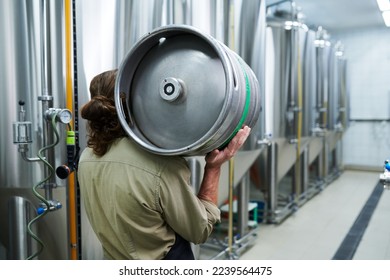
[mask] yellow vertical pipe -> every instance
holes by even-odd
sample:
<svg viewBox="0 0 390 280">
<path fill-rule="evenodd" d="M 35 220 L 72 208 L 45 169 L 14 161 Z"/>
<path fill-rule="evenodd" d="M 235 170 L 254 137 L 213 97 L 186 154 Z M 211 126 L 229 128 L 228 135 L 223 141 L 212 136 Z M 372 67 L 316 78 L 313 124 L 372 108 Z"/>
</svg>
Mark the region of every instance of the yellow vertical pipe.
<svg viewBox="0 0 390 280">
<path fill-rule="evenodd" d="M 228 244 L 229 256 L 231 256 L 233 252 L 232 253 L 233 243 L 233 199 L 234 179 L 234 158 L 229 159 L 229 218 L 228 223 L 229 221 L 228 234 Z"/>
<path fill-rule="evenodd" d="M 234 158 L 229 159 L 229 215 L 228 238 L 228 245 L 229 257 L 232 257 L 233 251 L 233 200 L 234 178 Z M 233 2 L 230 2 L 229 13 L 229 21 L 230 35 L 228 39 L 230 44 L 230 49 L 234 50 L 235 41 L 234 34 L 234 6 Z"/>
<path fill-rule="evenodd" d="M 71 0 L 65 0 L 65 36 L 66 68 L 66 107 L 73 113 L 73 98 L 72 75 L 72 40 L 71 36 L 72 32 L 72 21 L 71 4 Z M 70 253 L 70 260 L 78 260 L 77 247 L 77 236 L 76 201 L 76 197 L 75 178 L 73 171 L 68 178 L 68 213 L 69 231 Z M 74 124 L 74 121 L 72 121 L 72 128 Z"/>
</svg>

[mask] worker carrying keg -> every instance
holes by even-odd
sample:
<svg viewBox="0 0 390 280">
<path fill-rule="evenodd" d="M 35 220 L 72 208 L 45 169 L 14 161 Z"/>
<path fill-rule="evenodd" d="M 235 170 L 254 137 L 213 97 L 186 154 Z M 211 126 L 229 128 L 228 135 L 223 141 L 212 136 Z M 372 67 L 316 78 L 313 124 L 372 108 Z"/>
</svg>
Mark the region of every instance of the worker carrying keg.
<svg viewBox="0 0 390 280">
<path fill-rule="evenodd" d="M 117 70 L 102 72 L 92 79 L 90 86 L 91 100 L 81 108 L 81 116 L 88 121 L 87 127 L 88 135 L 87 147 L 81 155 L 78 170 L 78 180 L 87 215 L 93 229 L 101 243 L 105 259 L 195 259 L 189 242 L 200 244 L 205 242 L 212 232 L 214 224 L 220 222 L 220 211 L 217 205 L 218 187 L 222 164 L 232 158 L 244 143 L 250 133 L 250 129 L 247 125 L 242 128 L 223 150 L 213 150 L 205 156 L 204 174 L 198 194 L 194 194 L 190 181 L 191 173 L 183 156 L 167 156 L 151 153 L 143 149 L 126 134 L 119 121 L 115 105 L 114 95 Z"/>
</svg>

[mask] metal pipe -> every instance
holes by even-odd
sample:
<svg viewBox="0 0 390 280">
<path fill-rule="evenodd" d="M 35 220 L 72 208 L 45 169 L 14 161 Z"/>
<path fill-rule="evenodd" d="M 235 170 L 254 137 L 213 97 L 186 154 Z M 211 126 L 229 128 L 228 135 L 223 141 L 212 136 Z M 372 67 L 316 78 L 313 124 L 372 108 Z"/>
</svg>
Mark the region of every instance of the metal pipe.
<svg viewBox="0 0 390 280">
<path fill-rule="evenodd" d="M 20 152 L 22 159 L 28 162 L 34 162 L 41 161 L 41 159 L 37 157 L 33 157 L 33 158 L 28 157 L 27 153 L 29 149 L 28 148 L 28 144 L 19 144 L 18 147 L 18 152 Z"/>
<path fill-rule="evenodd" d="M 53 131 L 50 122 L 45 120 L 44 116 L 47 110 L 53 106 L 53 97 L 51 94 L 51 63 L 50 32 L 50 20 L 49 13 L 50 7 L 49 5 L 50 1 L 45 0 L 41 0 L 40 5 L 40 18 L 42 19 L 40 31 L 41 53 L 42 85 L 42 95 L 38 97 L 38 100 L 42 102 L 42 146 L 45 147 L 53 142 Z M 45 184 L 45 199 L 52 200 L 52 189 L 55 185 L 55 179 L 53 175 Z M 54 156 L 54 149 L 46 150 L 46 158 L 50 165 L 54 166 L 55 159 Z M 51 176 L 51 171 L 47 165 L 44 165 L 44 178 Z"/>
<path fill-rule="evenodd" d="M 308 147 L 305 147 L 302 153 L 302 174 L 301 172 L 302 180 L 302 193 L 304 193 L 306 197 L 308 191 L 309 179 L 309 151 Z"/>
<path fill-rule="evenodd" d="M 42 114 L 43 118 L 42 123 L 43 121 L 42 132 L 42 146 L 45 147 L 49 145 L 54 142 L 53 135 L 53 130 L 50 122 L 45 120 L 45 114 L 52 106 L 53 97 L 49 95 L 39 96 L 38 98 L 42 103 Z M 48 201 L 53 199 L 52 190 L 55 185 L 55 180 L 54 176 L 51 176 L 52 172 L 49 167 L 46 163 L 43 167 L 44 173 L 44 178 L 51 177 L 46 182 L 44 186 L 45 192 L 45 197 Z M 46 152 L 46 159 L 48 163 L 52 166 L 54 166 L 54 160 L 55 162 L 54 154 L 54 150 L 49 148 Z"/>
<path fill-rule="evenodd" d="M 196 195 L 199 191 L 201 183 L 201 167 L 200 163 L 196 158 L 192 157 L 191 157 L 187 159 L 186 159 L 190 170 L 191 172 L 191 177 L 190 179 L 191 185 Z M 199 245 L 191 244 L 191 248 L 194 254 L 195 258 L 195 259 L 199 259 L 200 251 L 200 247 Z"/>
<path fill-rule="evenodd" d="M 267 155 L 267 167 L 268 187 L 269 188 L 268 193 L 268 200 L 267 198 L 268 209 L 270 213 L 271 217 L 270 218 L 272 223 L 274 218 L 274 213 L 276 213 L 278 204 L 278 197 L 279 193 L 277 187 L 277 160 L 278 148 L 277 143 L 273 142 L 268 146 Z"/>
<path fill-rule="evenodd" d="M 249 193 L 249 185 L 250 181 L 249 172 L 247 172 L 243 177 L 237 189 L 237 225 L 238 231 L 240 238 L 244 237 L 247 232 L 248 224 L 248 215 Z"/>
<path fill-rule="evenodd" d="M 41 78 L 42 86 L 42 96 L 49 95 L 51 88 L 51 73 L 50 68 L 51 64 L 50 55 L 50 30 L 49 5 L 49 1 L 45 0 L 40 0 L 40 17 L 41 21 L 40 30 L 41 60 L 41 66 L 42 74 Z"/>
<path fill-rule="evenodd" d="M 228 248 L 229 256 L 231 256 L 233 252 L 233 198 L 234 178 L 234 158 L 233 158 L 229 160 L 229 212 L 228 225 L 229 223 L 228 232 Z"/>
</svg>

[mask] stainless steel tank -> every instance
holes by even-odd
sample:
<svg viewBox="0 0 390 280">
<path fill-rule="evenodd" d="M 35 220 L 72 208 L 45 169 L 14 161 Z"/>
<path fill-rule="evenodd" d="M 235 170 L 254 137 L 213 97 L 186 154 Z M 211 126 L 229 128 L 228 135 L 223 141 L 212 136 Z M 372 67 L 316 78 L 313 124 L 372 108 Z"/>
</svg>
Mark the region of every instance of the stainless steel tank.
<svg viewBox="0 0 390 280">
<path fill-rule="evenodd" d="M 344 131 L 349 127 L 350 123 L 350 118 L 349 113 L 350 111 L 349 98 L 348 74 L 347 69 L 347 60 L 345 56 L 344 50 L 344 46 L 339 40 L 335 46 L 336 65 L 338 76 L 337 84 L 336 89 L 337 93 L 336 98 L 336 107 L 338 111 L 336 122 L 336 128 L 340 129 Z"/>
<path fill-rule="evenodd" d="M 317 80 L 316 69 L 316 48 L 315 41 L 316 37 L 316 33 L 313 29 L 308 29 L 304 46 L 303 65 L 302 75 L 303 89 L 303 100 L 302 116 L 303 120 L 302 129 L 302 134 L 304 137 L 308 137 L 312 136 L 316 123 L 316 113 L 317 113 L 315 101 L 316 101 Z"/>
<path fill-rule="evenodd" d="M 62 26 L 63 5 L 61 1 L 24 1 L 2 0 L 0 4 L 0 62 L 4 69 L 0 73 L 0 90 L 2 97 L 1 107 L 0 138 L 0 247 L 8 251 L 0 256 L 6 255 L 11 258 L 24 258 L 36 247 L 36 243 L 25 231 L 26 227 L 25 223 L 36 217 L 36 212 L 31 210 L 28 215 L 23 214 L 20 207 L 13 203 L 15 197 L 23 201 L 31 202 L 35 209 L 38 205 L 39 201 L 33 193 L 32 189 L 34 185 L 44 179 L 43 166 L 39 163 L 26 162 L 18 151 L 18 146 L 13 143 L 12 130 L 13 123 L 19 119 L 19 100 L 24 101 L 26 120 L 31 121 L 32 143 L 28 145 L 28 156 L 35 157 L 43 142 L 43 129 L 42 102 L 37 99 L 41 95 L 52 96 L 53 106 L 65 108 L 63 72 L 64 63 L 62 59 L 63 55 Z M 68 259 L 67 203 L 65 181 L 53 178 L 53 187 L 51 195 L 62 202 L 63 208 L 47 215 L 36 223 L 35 234 L 41 238 L 45 245 L 43 252 L 39 255 L 39 259 Z M 56 166 L 66 162 L 65 145 L 58 145 L 52 150 L 56 155 L 53 161 Z M 14 245 L 21 237 L 29 246 Z M 60 138 L 64 132 L 60 130 Z M 47 157 L 52 157 L 48 152 Z"/>
<path fill-rule="evenodd" d="M 341 41 L 337 41 L 332 44 L 332 48 L 330 60 L 330 67 L 329 71 L 330 79 L 330 89 L 329 93 L 330 97 L 329 107 L 329 118 L 328 125 L 330 129 L 338 130 L 342 132 L 344 130 L 349 126 L 349 96 L 348 89 L 347 60 L 345 56 L 344 50 L 344 46 Z"/>
<path fill-rule="evenodd" d="M 267 61 L 265 102 L 266 122 L 266 133 L 273 136 L 271 138 L 286 138 L 290 140 L 295 140 L 301 133 L 298 129 L 300 124 L 299 123 L 298 113 L 302 110 L 302 70 L 304 45 L 307 29 L 306 25 L 292 18 L 290 14 L 283 14 L 267 18 L 266 57 Z"/>
<path fill-rule="evenodd" d="M 310 110 L 310 100 L 306 95 L 304 74 L 309 68 L 305 63 L 306 47 L 308 28 L 300 19 L 300 13 L 294 3 L 289 2 L 279 6 L 268 8 L 265 55 L 266 59 L 265 84 L 265 133 L 269 138 L 269 145 L 266 152 L 259 157 L 256 167 L 262 181 L 259 187 L 262 189 L 266 201 L 268 221 L 279 222 L 293 210 L 295 201 L 302 193 L 302 174 L 300 159 L 305 146 L 310 129 L 310 118 L 303 113 Z"/>
<path fill-rule="evenodd" d="M 329 115 L 328 126 L 332 133 L 331 132 L 332 137 L 327 137 L 327 146 L 329 151 L 328 160 L 328 176 L 332 180 L 338 176 L 343 171 L 343 147 L 342 138 L 346 129 L 349 127 L 349 107 L 348 103 L 349 95 L 348 97 L 346 59 L 344 55 L 344 47 L 340 41 L 333 43 L 333 45 L 330 62 L 330 81 L 331 89 L 329 93 L 330 96 L 328 110 L 329 108 Z"/>
<path fill-rule="evenodd" d="M 316 44 L 317 82 L 316 107 L 317 112 L 316 123 L 316 127 L 322 129 L 331 129 L 333 124 L 329 117 L 329 112 L 331 101 L 333 101 L 330 80 L 333 79 L 329 76 L 333 72 L 330 72 L 330 65 L 332 61 L 332 45 L 329 39 L 330 37 L 327 31 L 320 26 L 317 31 L 316 39 L 315 44 Z"/>
<path fill-rule="evenodd" d="M 346 78 L 345 73 L 342 66 L 343 62 L 339 58 L 340 52 L 331 41 L 329 33 L 324 28 L 320 26 L 317 31 L 316 42 L 317 84 L 316 106 L 317 114 L 316 126 L 314 130 L 314 134 L 323 138 L 323 147 L 320 158 L 319 167 L 319 176 L 322 181 L 324 186 L 336 178 L 341 173 L 342 149 L 342 144 L 341 140 L 343 135 L 343 129 L 341 121 L 341 112 L 345 109 L 341 109 L 340 98 L 340 92 L 346 90 L 340 88 L 344 86 L 339 83 Z"/>
<path fill-rule="evenodd" d="M 29 201 L 23 197 L 17 196 L 13 196 L 8 199 L 8 242 L 7 259 L 16 260 L 26 259 L 31 255 L 39 249 L 36 243 L 28 234 L 28 224 L 35 216 L 35 208 L 33 204 Z M 37 232 L 36 224 L 32 231 Z"/>
<path fill-rule="evenodd" d="M 141 146 L 151 152 L 166 155 L 203 155 L 217 148 L 224 147 L 235 134 L 243 125 L 254 126 L 258 118 L 260 110 L 260 98 L 259 85 L 256 77 L 247 64 L 236 54 L 219 41 L 195 28 L 187 25 L 169 25 L 154 30 L 144 37 L 132 48 L 119 69 L 115 92 L 116 104 L 118 115 L 122 125 L 128 134 Z M 126 120 L 126 109 L 129 114 L 129 120 Z M 122 102 L 124 95 L 126 104 Z"/>
<path fill-rule="evenodd" d="M 260 103 L 261 109 L 259 114 L 259 118 L 257 122 L 256 127 L 252 128 L 251 137 L 247 140 L 246 149 L 250 149 L 259 148 L 259 144 L 264 146 L 266 137 L 265 128 L 265 100 L 264 96 L 265 90 L 265 55 L 266 33 L 266 1 L 251 0 L 241 1 L 240 5 L 235 5 L 235 10 L 240 9 L 237 13 L 239 12 L 238 23 L 235 29 L 235 36 L 236 40 L 235 45 L 235 50 L 251 68 L 255 74 L 259 82 L 260 91 L 262 98 L 260 98 Z"/>
<path fill-rule="evenodd" d="M 303 194 L 306 200 L 310 198 L 319 191 L 318 187 L 321 183 L 320 172 L 323 163 L 322 154 L 324 147 L 324 138 L 316 134 L 319 129 L 317 124 L 318 118 L 318 112 L 316 104 L 317 98 L 317 47 L 318 47 L 316 39 L 317 31 L 313 29 L 309 29 L 307 33 L 305 48 L 303 79 L 303 84 L 304 98 L 306 101 L 303 110 L 303 121 L 305 122 L 302 133 L 308 138 L 308 144 L 304 151 L 304 155 L 302 159 L 303 169 Z"/>
</svg>

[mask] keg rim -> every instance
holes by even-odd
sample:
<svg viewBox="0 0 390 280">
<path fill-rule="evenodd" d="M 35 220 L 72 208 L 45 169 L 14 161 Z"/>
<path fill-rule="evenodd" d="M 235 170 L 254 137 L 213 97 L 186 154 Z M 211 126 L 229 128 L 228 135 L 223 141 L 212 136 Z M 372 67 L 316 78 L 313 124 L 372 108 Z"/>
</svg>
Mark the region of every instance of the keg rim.
<svg viewBox="0 0 390 280">
<path fill-rule="evenodd" d="M 228 56 L 220 44 L 223 44 L 208 34 L 193 26 L 180 24 L 173 24 L 159 27 L 146 34 L 138 40 L 136 44 L 132 47 L 121 63 L 116 80 L 115 89 L 115 105 L 118 113 L 118 117 L 123 128 L 130 137 L 143 148 L 155 154 L 170 155 L 195 155 L 204 154 L 220 146 L 207 145 L 213 137 L 220 133 L 220 128 L 228 112 L 227 108 L 232 98 L 227 94 L 218 117 L 215 122 L 203 136 L 193 143 L 179 148 L 169 149 L 156 146 L 140 133 L 140 135 L 133 130 L 138 128 L 136 123 L 131 124 L 132 121 L 131 112 L 129 112 L 130 118 L 130 123 L 127 122 L 121 100 L 121 83 L 123 71 L 126 68 L 129 61 L 134 55 L 138 48 L 150 41 L 153 41 L 155 37 L 161 35 L 186 33 L 195 35 L 205 41 L 216 53 L 221 63 L 225 73 L 226 81 L 226 89 L 234 88 L 234 79 L 228 74 L 233 72 L 233 68 L 229 61 Z M 137 65 L 129 66 L 136 68 L 142 59 L 137 60 Z M 205 149 L 199 149 L 204 145 Z M 126 104 L 128 97 L 126 95 Z M 132 79 L 134 72 L 131 76 Z"/>
</svg>

